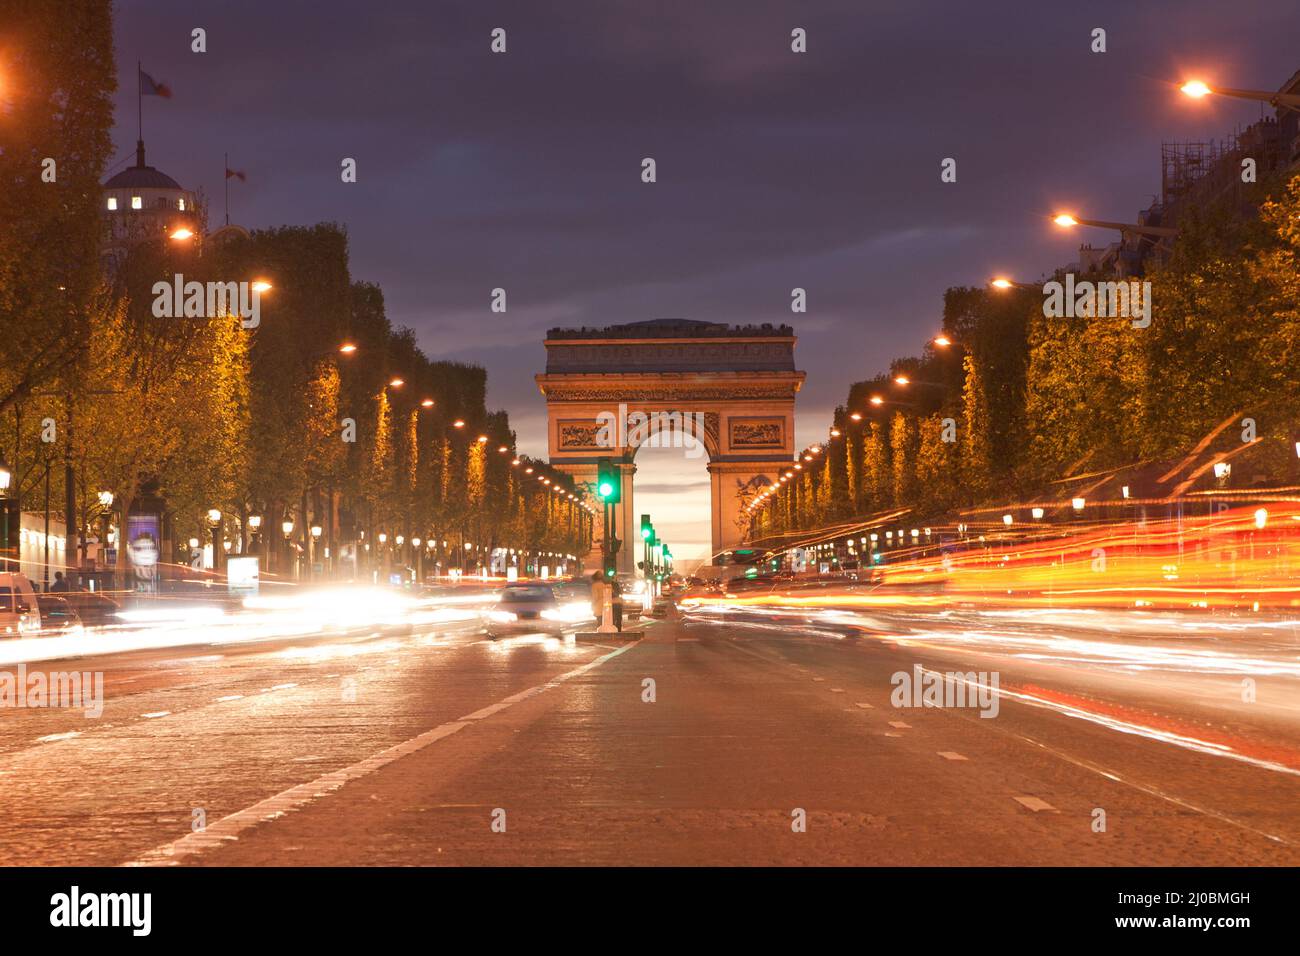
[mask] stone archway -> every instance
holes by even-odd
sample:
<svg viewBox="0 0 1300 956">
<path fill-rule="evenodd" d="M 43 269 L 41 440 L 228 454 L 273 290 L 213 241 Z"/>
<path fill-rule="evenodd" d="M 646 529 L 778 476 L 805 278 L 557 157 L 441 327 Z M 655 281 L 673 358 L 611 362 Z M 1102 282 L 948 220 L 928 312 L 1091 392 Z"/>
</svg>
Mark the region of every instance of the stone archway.
<svg viewBox="0 0 1300 956">
<path fill-rule="evenodd" d="M 806 375 L 795 368 L 793 352 L 796 338 L 791 327 L 766 325 L 738 327 L 679 319 L 664 319 L 593 329 L 551 329 L 546 340 L 547 368 L 535 378 L 547 402 L 550 464 L 574 476 L 591 499 L 599 459 L 616 459 L 622 472 L 621 502 L 615 514 L 615 536 L 628 543 L 639 522 L 634 503 L 635 452 L 646 442 L 679 442 L 687 457 L 700 450 L 686 439 L 703 444 L 701 459 L 711 476 L 711 552 L 716 556 L 741 544 L 745 526 L 745 507 L 753 496 L 775 481 L 794 458 L 794 401 Z M 635 565 L 635 548 L 624 547 L 619 556 L 620 571 L 631 572 Z M 598 565 L 599 536 L 586 563 Z"/>
</svg>

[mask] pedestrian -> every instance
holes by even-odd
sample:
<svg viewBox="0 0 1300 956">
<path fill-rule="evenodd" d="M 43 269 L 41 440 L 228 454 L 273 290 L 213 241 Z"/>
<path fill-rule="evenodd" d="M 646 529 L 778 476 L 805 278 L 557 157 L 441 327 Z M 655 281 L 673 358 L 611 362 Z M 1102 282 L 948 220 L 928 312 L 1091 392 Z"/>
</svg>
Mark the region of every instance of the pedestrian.
<svg viewBox="0 0 1300 956">
<path fill-rule="evenodd" d="M 598 624 L 603 624 L 605 584 L 602 572 L 592 575 L 591 594 L 591 604 L 592 612 Z"/>
<path fill-rule="evenodd" d="M 616 578 L 609 581 L 608 586 L 611 592 L 611 600 L 614 622 L 617 631 L 622 632 L 623 616 L 623 610 L 621 598 L 622 589 Z"/>
<path fill-rule="evenodd" d="M 50 587 L 50 593 L 63 593 L 69 591 L 69 587 L 62 572 L 56 571 L 53 582 Z"/>
</svg>

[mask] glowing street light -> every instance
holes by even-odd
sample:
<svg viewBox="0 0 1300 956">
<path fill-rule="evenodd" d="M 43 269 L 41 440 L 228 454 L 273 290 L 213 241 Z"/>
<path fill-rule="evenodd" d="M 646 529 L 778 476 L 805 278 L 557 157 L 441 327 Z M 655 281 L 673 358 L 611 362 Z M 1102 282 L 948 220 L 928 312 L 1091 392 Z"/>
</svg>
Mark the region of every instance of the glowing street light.
<svg viewBox="0 0 1300 956">
<path fill-rule="evenodd" d="M 352 343 L 345 343 L 340 345 L 338 351 L 343 354 L 351 354 L 357 351 L 357 346 Z"/>
<path fill-rule="evenodd" d="M 264 279 L 257 279 L 252 282 L 251 287 L 252 291 L 261 294 L 270 291 L 273 287 L 271 283 Z"/>
<path fill-rule="evenodd" d="M 1173 227 L 1152 226 L 1108 221 L 1079 218 L 1071 214 L 1063 212 L 1054 216 L 1052 221 L 1057 225 L 1064 228 L 1071 228 L 1079 225 L 1116 230 L 1122 233 L 1132 233 L 1160 237 L 1173 237 L 1178 235 L 1178 229 Z"/>
<path fill-rule="evenodd" d="M 405 383 L 403 379 L 399 377 L 395 377 L 388 383 L 390 388 L 398 388 L 402 387 Z"/>
<path fill-rule="evenodd" d="M 1193 99 L 1201 99 L 1210 94 L 1227 96 L 1235 98 L 1266 102 L 1275 107 L 1285 107 L 1293 109 L 1300 109 L 1300 94 L 1253 90 L 1211 87 L 1202 80 L 1192 79 L 1178 87 L 1183 94 Z"/>
<path fill-rule="evenodd" d="M 911 380 L 905 375 L 900 375 L 894 378 L 894 382 L 899 385 L 905 386 L 909 384 Z"/>
<path fill-rule="evenodd" d="M 180 227 L 170 234 L 169 238 L 174 241 L 183 241 L 191 239 L 194 234 L 190 229 L 184 227 Z"/>
<path fill-rule="evenodd" d="M 934 345 L 945 348 L 952 345 L 952 340 L 945 335 L 941 335 L 937 336 L 932 340 Z"/>
</svg>

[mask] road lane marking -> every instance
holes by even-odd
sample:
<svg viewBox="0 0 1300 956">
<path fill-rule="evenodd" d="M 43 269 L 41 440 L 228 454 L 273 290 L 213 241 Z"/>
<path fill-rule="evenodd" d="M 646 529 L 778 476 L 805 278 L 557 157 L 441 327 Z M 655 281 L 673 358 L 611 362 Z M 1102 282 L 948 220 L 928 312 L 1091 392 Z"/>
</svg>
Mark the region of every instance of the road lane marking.
<svg viewBox="0 0 1300 956">
<path fill-rule="evenodd" d="M 855 706 L 862 709 L 874 709 L 870 703 L 864 702 L 857 702 Z"/>
<path fill-rule="evenodd" d="M 160 718 L 170 715 L 172 712 L 164 710 L 165 711 L 151 712 L 139 715 L 143 718 L 147 718 L 151 719 Z"/>
<path fill-rule="evenodd" d="M 832 693 L 843 693 L 845 692 L 843 688 L 833 688 L 829 688 Z"/>
<path fill-rule="evenodd" d="M 889 724 L 891 726 L 900 729 L 911 729 L 911 725 L 906 724 L 905 722 L 899 721 L 890 721 Z"/>
<path fill-rule="evenodd" d="M 48 735 L 37 738 L 37 743 L 46 743 L 75 738 L 82 734 L 78 731 L 69 731 L 71 732 L 57 733 Z"/>
<path fill-rule="evenodd" d="M 822 677 L 814 677 L 811 679 L 815 682 L 824 682 L 826 678 Z"/>
<path fill-rule="evenodd" d="M 290 788 L 244 809 L 217 820 L 200 833 L 193 833 L 158 847 L 123 865 L 129 867 L 175 865 L 185 858 L 239 839 L 242 833 L 262 823 L 269 822 L 309 804 L 341 788 L 347 783 L 367 776 L 394 762 L 419 751 L 507 707 L 543 693 L 587 672 L 639 645 L 625 644 L 590 662 L 458 719 L 444 723 L 404 742 L 388 748 L 359 762 Z"/>
<path fill-rule="evenodd" d="M 227 702 L 242 699 L 244 695 L 237 694 L 232 695 L 228 695 L 220 697 L 214 699 L 214 702 Z"/>
<path fill-rule="evenodd" d="M 938 755 L 950 761 L 965 761 L 969 759 L 957 752 L 946 751 L 948 752 L 938 752 Z"/>
<path fill-rule="evenodd" d="M 1033 812 L 1048 811 L 1056 811 L 1056 808 L 1039 798 L 1031 796 L 1015 796 L 1014 800 Z"/>
</svg>

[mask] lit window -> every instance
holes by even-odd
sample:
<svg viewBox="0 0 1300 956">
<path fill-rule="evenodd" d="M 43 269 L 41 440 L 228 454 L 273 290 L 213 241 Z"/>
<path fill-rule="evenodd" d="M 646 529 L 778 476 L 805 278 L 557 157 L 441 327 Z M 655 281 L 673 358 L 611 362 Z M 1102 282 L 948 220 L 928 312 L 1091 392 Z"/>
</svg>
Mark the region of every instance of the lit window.
<svg viewBox="0 0 1300 956">
<path fill-rule="evenodd" d="M 178 201 L 178 210 L 184 212 L 186 208 L 185 199 L 181 197 Z"/>
<path fill-rule="evenodd" d="M 114 211 L 118 208 L 117 203 L 117 199 L 114 197 L 108 197 L 107 202 L 107 210 Z"/>
<path fill-rule="evenodd" d="M 142 199 L 138 196 L 131 196 L 131 208 L 134 210 L 142 210 Z"/>
</svg>

